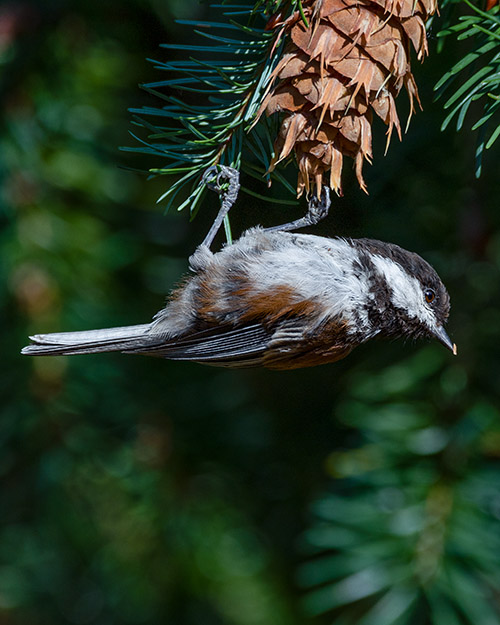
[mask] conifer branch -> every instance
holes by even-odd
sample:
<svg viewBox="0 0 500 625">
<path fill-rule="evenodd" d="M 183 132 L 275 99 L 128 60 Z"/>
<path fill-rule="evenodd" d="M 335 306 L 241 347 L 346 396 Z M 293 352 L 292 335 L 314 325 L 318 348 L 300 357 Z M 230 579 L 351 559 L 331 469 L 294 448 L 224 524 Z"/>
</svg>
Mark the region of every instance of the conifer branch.
<svg viewBox="0 0 500 625">
<path fill-rule="evenodd" d="M 454 17 L 458 6 L 466 6 L 471 12 L 467 15 L 460 16 L 442 29 L 438 34 L 439 38 L 454 37 L 459 41 L 472 40 L 472 49 L 449 69 L 435 86 L 438 99 L 446 93 L 448 97 L 444 103 L 444 109 L 449 111 L 442 124 L 443 131 L 454 121 L 458 132 L 462 129 L 467 115 L 473 118 L 471 125 L 473 131 L 478 130 L 475 173 L 478 178 L 481 173 L 484 152 L 493 146 L 500 134 L 500 29 L 499 6 L 494 6 L 486 12 L 468 0 L 463 0 L 455 6 L 451 16 Z M 478 103 L 475 107 L 471 105 Z"/>
<path fill-rule="evenodd" d="M 174 76 L 165 80 L 143 85 L 144 89 L 164 102 L 164 106 L 146 107 L 130 110 L 134 115 L 134 123 L 149 133 L 146 140 L 136 137 L 142 145 L 127 150 L 155 156 L 162 160 L 162 165 L 148 170 L 153 176 L 166 175 L 177 177 L 158 201 L 165 201 L 167 210 L 176 202 L 178 211 L 188 206 L 193 215 L 197 212 L 207 187 L 204 172 L 215 165 L 228 166 L 245 172 L 256 179 L 283 182 L 282 176 L 268 172 L 272 155 L 273 120 L 264 120 L 252 129 L 251 124 L 258 109 L 283 45 L 279 33 L 265 31 L 267 6 L 262 3 L 235 5 L 212 5 L 213 9 L 224 9 L 222 21 L 198 22 L 180 19 L 179 24 L 195 27 L 194 32 L 208 40 L 207 45 L 182 44 L 162 45 L 165 49 L 185 51 L 191 55 L 189 59 L 159 62 L 153 60 L 156 68 Z M 201 60 L 200 55 L 224 57 L 228 60 Z M 287 3 L 289 10 L 293 10 L 294 3 Z M 247 18 L 244 24 L 234 19 Z"/>
</svg>

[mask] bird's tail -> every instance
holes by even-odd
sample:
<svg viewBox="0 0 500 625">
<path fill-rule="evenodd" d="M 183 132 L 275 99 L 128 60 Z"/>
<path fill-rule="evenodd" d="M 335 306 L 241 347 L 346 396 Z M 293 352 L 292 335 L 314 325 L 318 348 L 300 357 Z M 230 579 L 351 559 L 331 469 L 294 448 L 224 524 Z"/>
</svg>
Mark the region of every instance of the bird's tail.
<svg viewBox="0 0 500 625">
<path fill-rule="evenodd" d="M 69 355 L 119 351 L 138 351 L 144 344 L 147 332 L 150 327 L 149 323 L 140 325 L 85 331 L 57 333 L 35 335 L 30 337 L 32 344 L 23 348 L 21 354 L 36 356 L 51 355 Z"/>
</svg>

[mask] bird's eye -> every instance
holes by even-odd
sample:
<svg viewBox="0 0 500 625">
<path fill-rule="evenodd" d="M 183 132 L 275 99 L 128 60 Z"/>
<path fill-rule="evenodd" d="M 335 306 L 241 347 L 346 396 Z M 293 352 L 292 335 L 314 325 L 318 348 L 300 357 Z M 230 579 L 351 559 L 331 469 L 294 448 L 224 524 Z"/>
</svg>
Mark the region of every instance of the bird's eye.
<svg viewBox="0 0 500 625">
<path fill-rule="evenodd" d="M 435 291 L 432 289 L 428 288 L 424 290 L 424 296 L 427 303 L 432 303 L 434 300 L 436 296 Z"/>
</svg>

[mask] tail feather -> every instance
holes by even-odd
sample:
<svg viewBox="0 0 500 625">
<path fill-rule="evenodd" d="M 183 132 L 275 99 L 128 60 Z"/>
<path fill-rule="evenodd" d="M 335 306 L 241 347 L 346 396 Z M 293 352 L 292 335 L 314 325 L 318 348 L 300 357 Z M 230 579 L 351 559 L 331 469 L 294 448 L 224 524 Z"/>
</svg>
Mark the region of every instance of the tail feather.
<svg viewBox="0 0 500 625">
<path fill-rule="evenodd" d="M 21 354 L 34 356 L 41 355 L 71 355 L 118 351 L 137 348 L 144 344 L 144 336 L 150 327 L 149 324 L 138 325 L 87 331 L 69 332 L 35 335 L 30 337 L 32 344 L 22 348 Z"/>
</svg>

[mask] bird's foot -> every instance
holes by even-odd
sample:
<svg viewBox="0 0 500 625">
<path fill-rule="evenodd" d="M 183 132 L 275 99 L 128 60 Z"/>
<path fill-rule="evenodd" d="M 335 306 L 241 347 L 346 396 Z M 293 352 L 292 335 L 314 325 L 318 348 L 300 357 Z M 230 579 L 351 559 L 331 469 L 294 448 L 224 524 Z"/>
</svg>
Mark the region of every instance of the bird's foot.
<svg viewBox="0 0 500 625">
<path fill-rule="evenodd" d="M 204 240 L 202 245 L 210 246 L 230 209 L 234 204 L 237 198 L 240 188 L 239 179 L 239 172 L 234 168 L 223 165 L 213 165 L 204 172 L 201 182 L 210 189 L 218 193 L 221 200 L 221 206 L 218 214 Z"/>
<path fill-rule="evenodd" d="M 308 210 L 305 216 L 294 221 L 284 224 L 267 228 L 266 231 L 292 231 L 301 228 L 314 225 L 318 223 L 328 215 L 331 204 L 330 191 L 328 187 L 324 186 L 321 193 L 321 197 L 319 199 L 315 194 L 309 201 Z"/>
</svg>

